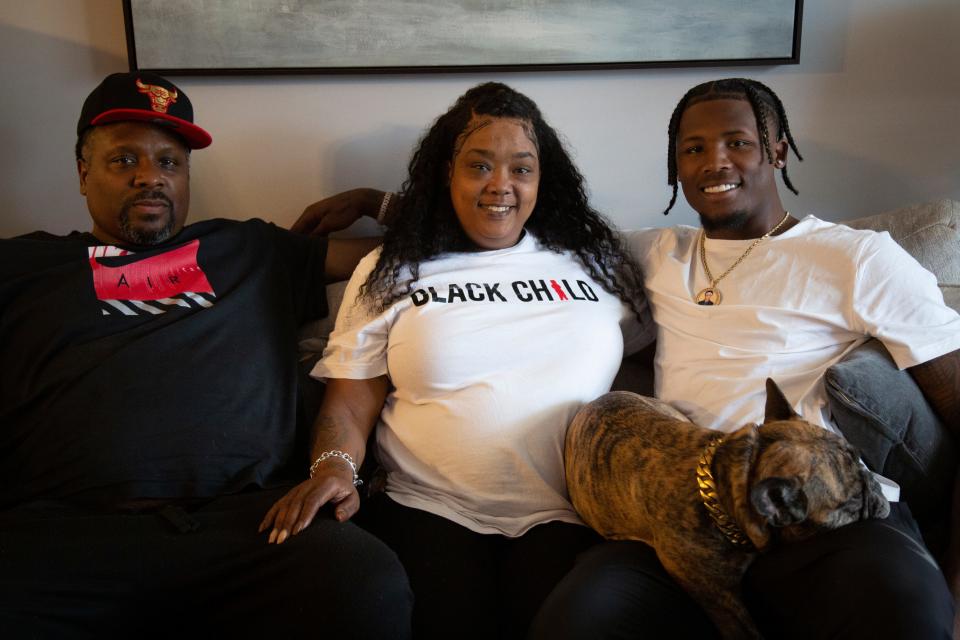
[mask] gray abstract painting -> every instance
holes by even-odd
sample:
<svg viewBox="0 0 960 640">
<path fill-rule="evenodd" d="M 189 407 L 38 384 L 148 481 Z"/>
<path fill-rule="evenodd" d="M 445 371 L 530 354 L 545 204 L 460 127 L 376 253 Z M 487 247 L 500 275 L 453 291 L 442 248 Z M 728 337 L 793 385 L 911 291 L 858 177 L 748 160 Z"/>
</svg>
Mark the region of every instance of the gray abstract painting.
<svg viewBox="0 0 960 640">
<path fill-rule="evenodd" d="M 696 62 L 757 59 L 789 59 L 794 57 L 795 15 L 799 14 L 796 0 L 509 0 L 127 0 L 128 33 L 132 34 L 137 68 L 150 69 L 387 68 L 518 65 L 557 65 Z"/>
</svg>

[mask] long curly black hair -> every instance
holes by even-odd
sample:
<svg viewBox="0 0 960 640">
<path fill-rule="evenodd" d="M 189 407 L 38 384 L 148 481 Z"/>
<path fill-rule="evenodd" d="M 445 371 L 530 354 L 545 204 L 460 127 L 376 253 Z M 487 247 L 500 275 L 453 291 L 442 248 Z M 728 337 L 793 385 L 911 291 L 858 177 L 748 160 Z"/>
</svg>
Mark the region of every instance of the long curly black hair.
<svg viewBox="0 0 960 640">
<path fill-rule="evenodd" d="M 673 111 L 668 129 L 668 153 L 667 157 L 668 177 L 668 185 L 672 187 L 672 197 L 663 215 L 667 215 L 676 202 L 678 189 L 676 153 L 676 141 L 680 120 L 684 112 L 689 106 L 710 100 L 725 99 L 742 99 L 748 101 L 753 110 L 761 143 L 770 164 L 774 163 L 771 142 L 775 143 L 785 138 L 799 161 L 803 160 L 794 140 L 783 104 L 775 92 L 767 86 L 755 80 L 744 78 L 728 78 L 703 83 L 692 88 L 683 96 Z M 786 164 L 780 169 L 784 184 L 795 194 L 799 193 L 788 176 Z M 767 126 L 768 118 L 773 120 L 776 125 L 776 138 L 772 138 Z"/>
<path fill-rule="evenodd" d="M 595 210 L 589 206 L 583 177 L 571 160 L 557 134 L 545 121 L 536 104 L 526 96 L 501 83 L 489 82 L 471 88 L 444 114 L 437 119 L 421 140 L 409 163 L 408 176 L 402 187 L 397 208 L 392 214 L 378 262 L 361 289 L 361 294 L 373 308 L 381 310 L 411 292 L 419 276 L 420 265 L 444 253 L 474 250 L 475 246 L 463 230 L 453 208 L 449 186 L 449 166 L 472 118 L 478 116 L 519 119 L 526 124 L 539 154 L 540 180 L 536 205 L 525 226 L 547 248 L 558 253 L 568 250 L 575 255 L 588 273 L 608 292 L 619 297 L 641 318 L 643 294 L 641 270 L 624 249 L 608 222 Z"/>
</svg>

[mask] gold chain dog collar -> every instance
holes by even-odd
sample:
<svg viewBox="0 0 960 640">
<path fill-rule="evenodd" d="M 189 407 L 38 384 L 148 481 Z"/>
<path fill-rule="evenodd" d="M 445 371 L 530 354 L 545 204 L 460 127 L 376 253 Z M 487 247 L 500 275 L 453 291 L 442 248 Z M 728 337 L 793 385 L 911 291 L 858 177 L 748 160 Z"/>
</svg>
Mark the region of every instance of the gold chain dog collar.
<svg viewBox="0 0 960 640">
<path fill-rule="evenodd" d="M 752 543 L 736 523 L 724 510 L 720 502 L 711 468 L 716 450 L 723 440 L 722 436 L 711 440 L 705 448 L 699 459 L 696 471 L 697 482 L 701 500 L 714 524 L 733 545 L 740 547 L 753 547 Z"/>
</svg>

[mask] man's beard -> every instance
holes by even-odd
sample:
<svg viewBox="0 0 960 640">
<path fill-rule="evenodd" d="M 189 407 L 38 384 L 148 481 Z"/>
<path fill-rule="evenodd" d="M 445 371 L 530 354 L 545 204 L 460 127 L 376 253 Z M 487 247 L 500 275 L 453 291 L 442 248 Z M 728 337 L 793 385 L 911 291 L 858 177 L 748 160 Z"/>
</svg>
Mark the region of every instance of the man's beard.
<svg viewBox="0 0 960 640">
<path fill-rule="evenodd" d="M 730 230 L 735 231 L 744 228 L 748 222 L 750 217 L 746 210 L 738 210 L 720 219 L 715 219 L 709 218 L 703 215 L 699 215 L 701 224 L 705 231 Z"/>
<path fill-rule="evenodd" d="M 142 245 L 151 245 L 160 243 L 170 238 L 173 234 L 176 217 L 173 203 L 163 192 L 141 192 L 124 203 L 120 213 L 119 227 L 124 239 L 131 244 Z M 167 203 L 168 207 L 165 220 L 162 227 L 148 230 L 137 228 L 131 223 L 129 211 L 139 200 L 162 200 Z"/>
</svg>

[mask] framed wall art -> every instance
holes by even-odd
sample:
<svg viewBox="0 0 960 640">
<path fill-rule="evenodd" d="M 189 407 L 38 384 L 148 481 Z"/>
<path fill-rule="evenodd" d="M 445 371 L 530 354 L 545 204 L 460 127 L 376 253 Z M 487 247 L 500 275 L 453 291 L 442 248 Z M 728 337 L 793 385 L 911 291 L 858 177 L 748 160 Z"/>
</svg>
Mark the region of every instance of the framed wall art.
<svg viewBox="0 0 960 640">
<path fill-rule="evenodd" d="M 312 73 L 390 73 L 509 70 L 549 70 L 789 64 L 799 62 L 802 0 L 482 0 L 123 0 L 130 68 L 174 75 Z"/>
</svg>

